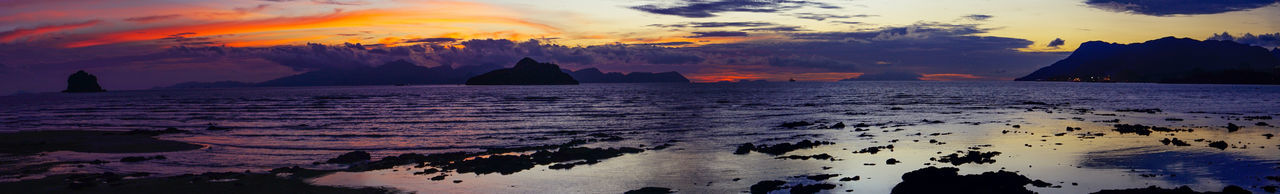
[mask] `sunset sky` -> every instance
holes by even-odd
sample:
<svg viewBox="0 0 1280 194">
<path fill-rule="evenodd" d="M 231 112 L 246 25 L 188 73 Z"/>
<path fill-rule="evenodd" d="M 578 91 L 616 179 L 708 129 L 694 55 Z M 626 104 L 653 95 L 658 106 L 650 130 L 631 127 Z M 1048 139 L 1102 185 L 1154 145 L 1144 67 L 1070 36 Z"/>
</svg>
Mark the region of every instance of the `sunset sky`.
<svg viewBox="0 0 1280 194">
<path fill-rule="evenodd" d="M 678 71 L 696 82 L 734 81 L 747 79 L 833 81 L 864 75 L 916 74 L 923 80 L 1011 80 L 1065 57 L 1082 42 L 1094 40 L 1129 43 L 1171 36 L 1204 39 L 1225 31 L 1238 36 L 1248 33 L 1261 35 L 1280 32 L 1280 8 L 1275 0 L 1169 1 L 1115 0 L 782 0 L 760 1 L 712 0 L 662 1 L 582 0 L 545 0 L 423 1 L 401 0 L 239 0 L 217 1 L 126 0 L 0 0 L 0 82 L 0 94 L 59 91 L 70 73 L 82 69 L 97 75 L 107 90 L 143 89 L 191 81 L 234 81 L 257 82 L 318 69 L 380 64 L 402 58 L 423 66 L 496 64 L 509 66 L 523 56 L 556 63 L 567 69 L 597 67 L 607 72 Z M 1271 48 L 1280 44 L 1273 35 L 1248 43 Z"/>
</svg>

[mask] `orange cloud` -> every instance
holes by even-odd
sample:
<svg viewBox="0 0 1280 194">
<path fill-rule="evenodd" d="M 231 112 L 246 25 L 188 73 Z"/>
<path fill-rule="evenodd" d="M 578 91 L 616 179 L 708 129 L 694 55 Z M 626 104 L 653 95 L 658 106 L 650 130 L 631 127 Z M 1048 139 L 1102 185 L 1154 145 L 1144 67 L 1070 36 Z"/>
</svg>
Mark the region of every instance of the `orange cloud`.
<svg viewBox="0 0 1280 194">
<path fill-rule="evenodd" d="M 101 20 L 92 20 L 84 22 L 67 24 L 42 26 L 33 28 L 22 28 L 0 33 L 0 42 L 13 42 L 22 37 L 45 34 L 62 31 L 71 30 L 88 27 L 101 23 Z"/>
<path fill-rule="evenodd" d="M 710 82 L 731 81 L 754 80 L 786 81 L 792 79 L 799 81 L 811 81 L 832 82 L 854 77 L 860 76 L 864 73 L 852 72 L 854 73 L 836 72 L 806 73 L 780 73 L 758 72 L 750 72 L 740 71 L 738 72 L 721 72 L 700 74 L 700 73 L 689 74 L 687 78 L 694 82 Z"/>
<path fill-rule="evenodd" d="M 166 26 L 91 35 L 86 39 L 68 43 L 61 46 L 72 48 L 141 41 L 162 39 L 174 34 L 187 33 L 192 32 L 199 36 L 206 36 L 271 32 L 284 31 L 295 31 L 313 29 L 404 25 L 409 24 L 472 23 L 511 25 L 531 28 L 547 32 L 554 32 L 560 29 L 548 25 L 540 24 L 513 18 L 485 16 L 441 16 L 409 11 L 379 10 L 364 10 L 351 12 L 336 12 L 322 15 L 295 17 L 285 17 L 265 19 L 219 22 L 199 24 Z"/>
</svg>

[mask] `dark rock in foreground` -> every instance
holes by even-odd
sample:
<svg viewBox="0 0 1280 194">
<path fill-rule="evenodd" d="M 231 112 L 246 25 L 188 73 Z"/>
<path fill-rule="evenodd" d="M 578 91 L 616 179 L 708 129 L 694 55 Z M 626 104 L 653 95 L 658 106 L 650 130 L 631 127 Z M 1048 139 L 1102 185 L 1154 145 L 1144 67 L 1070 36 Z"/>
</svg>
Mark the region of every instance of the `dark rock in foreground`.
<svg viewBox="0 0 1280 194">
<path fill-rule="evenodd" d="M 98 84 L 97 77 L 82 70 L 76 72 L 69 76 L 68 81 L 68 85 L 66 90 L 61 91 L 67 93 L 80 93 L 103 92 L 107 92 Z"/>
<path fill-rule="evenodd" d="M 558 65 L 549 63 L 541 63 L 529 58 L 524 58 L 517 63 L 513 68 L 502 69 L 496 70 L 473 77 L 466 81 L 465 85 L 575 85 L 580 83 L 569 75 L 561 71 Z"/>
<path fill-rule="evenodd" d="M 349 164 L 363 161 L 367 161 L 371 159 L 371 155 L 364 151 L 352 151 L 354 152 L 349 152 L 341 155 L 335 158 L 327 160 L 326 163 Z"/>
<path fill-rule="evenodd" d="M 210 194 L 233 193 L 241 194 L 256 193 L 393 193 L 392 190 L 377 188 L 349 188 L 311 185 L 301 179 L 280 177 L 273 174 L 230 173 L 205 173 L 197 175 L 184 175 L 169 177 L 151 177 L 146 173 L 119 174 L 111 173 L 102 173 L 98 174 L 81 174 L 55 175 L 40 179 L 12 182 L 0 182 L 0 191 L 27 193 L 175 193 Z"/>
<path fill-rule="evenodd" d="M 981 174 L 969 175 L 958 175 L 958 168 L 945 168 L 930 167 L 906 173 L 902 176 L 903 182 L 893 187 L 891 194 L 920 194 L 953 193 L 1014 194 L 1027 194 L 1036 193 L 1026 189 L 1025 185 L 1044 181 L 1034 181 L 1024 176 L 1011 172 L 1004 171 L 992 172 L 985 172 Z"/>
<path fill-rule="evenodd" d="M 985 152 L 985 153 L 977 151 L 967 151 L 962 155 L 955 153 L 937 158 L 937 162 L 950 163 L 956 166 L 968 163 L 982 164 L 989 163 L 993 163 L 997 162 L 993 158 L 1001 154 L 1000 152 Z"/>
<path fill-rule="evenodd" d="M 751 186 L 750 187 L 750 193 L 755 194 L 763 194 L 771 192 L 769 191 L 777 190 L 783 188 L 782 186 L 788 182 L 777 180 L 768 180 L 766 181 L 761 181 Z"/>
<path fill-rule="evenodd" d="M 754 151 L 771 155 L 781 155 L 794 150 L 812 148 L 823 145 L 829 145 L 834 144 L 833 142 L 819 141 L 804 140 L 794 144 L 788 143 L 783 143 L 770 146 L 771 145 L 756 145 L 749 143 L 742 144 L 735 150 L 735 154 L 746 154 L 752 151 Z"/>
<path fill-rule="evenodd" d="M 628 191 L 623 194 L 662 194 L 673 193 L 675 192 L 668 188 L 656 187 L 644 187 L 644 188 L 633 190 Z"/>
<path fill-rule="evenodd" d="M 1174 189 L 1166 189 L 1153 186 L 1145 188 L 1114 190 L 1104 190 L 1092 193 L 1095 194 L 1249 194 L 1253 193 L 1240 187 L 1234 185 L 1225 187 L 1222 192 L 1197 192 L 1186 186 L 1184 186 Z"/>
<path fill-rule="evenodd" d="M 569 74 L 575 79 L 582 83 L 688 83 L 691 81 L 682 75 L 676 72 L 663 72 L 659 73 L 643 72 L 634 72 L 626 74 L 615 72 L 605 73 L 596 68 L 589 68 L 576 71 L 562 70 Z"/>
<path fill-rule="evenodd" d="M 1085 42 L 1067 58 L 1040 69 L 1024 77 L 1015 80 L 1020 81 L 1071 81 L 1094 82 L 1139 82 L 1184 83 L 1241 84 L 1280 84 L 1280 72 L 1276 68 L 1280 61 L 1264 48 L 1227 41 L 1209 40 L 1205 41 L 1183 38 L 1167 37 L 1142 43 L 1128 44 L 1117 44 L 1098 41 Z"/>
</svg>

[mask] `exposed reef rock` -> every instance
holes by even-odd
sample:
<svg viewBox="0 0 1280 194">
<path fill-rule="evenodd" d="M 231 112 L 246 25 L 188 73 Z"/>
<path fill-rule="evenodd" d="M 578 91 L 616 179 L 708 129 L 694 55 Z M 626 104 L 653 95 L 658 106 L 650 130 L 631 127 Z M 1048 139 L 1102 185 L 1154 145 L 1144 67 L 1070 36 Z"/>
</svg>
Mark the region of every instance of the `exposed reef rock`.
<svg viewBox="0 0 1280 194">
<path fill-rule="evenodd" d="M 1008 193 L 1027 194 L 1036 193 L 1029 190 L 1024 186 L 1029 184 L 1039 187 L 1047 187 L 1052 185 L 1043 181 L 1031 179 L 1013 172 L 1001 171 L 970 175 L 958 175 L 959 168 L 948 168 L 927 167 L 901 175 L 904 181 L 893 187 L 891 193 L 896 194 L 937 193 L 971 193 L 1004 194 Z"/>
<path fill-rule="evenodd" d="M 1174 189 L 1166 189 L 1153 186 L 1145 188 L 1114 190 L 1104 190 L 1092 193 L 1095 194 L 1246 194 L 1253 193 L 1237 186 L 1227 186 L 1220 192 L 1197 192 L 1186 186 L 1184 186 Z"/>
<path fill-rule="evenodd" d="M 80 70 L 70 75 L 67 82 L 68 84 L 66 90 L 61 91 L 67 93 L 81 93 L 102 92 L 106 92 L 98 83 L 97 77 L 82 70 Z"/>
</svg>

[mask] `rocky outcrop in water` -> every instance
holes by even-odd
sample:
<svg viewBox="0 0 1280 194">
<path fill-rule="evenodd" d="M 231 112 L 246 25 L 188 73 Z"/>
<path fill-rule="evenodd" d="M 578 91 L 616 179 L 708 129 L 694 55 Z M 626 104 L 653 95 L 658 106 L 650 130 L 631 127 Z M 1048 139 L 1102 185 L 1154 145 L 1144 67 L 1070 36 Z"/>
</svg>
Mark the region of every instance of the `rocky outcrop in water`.
<svg viewBox="0 0 1280 194">
<path fill-rule="evenodd" d="M 691 81 L 677 72 L 663 72 L 659 73 L 645 72 L 634 72 L 626 74 L 615 72 L 605 73 L 596 68 L 589 68 L 576 71 L 562 70 L 569 74 L 575 79 L 582 83 L 688 83 Z"/>
<path fill-rule="evenodd" d="M 1280 84 L 1280 59 L 1276 55 L 1276 51 L 1269 51 L 1264 48 L 1227 41 L 1209 40 L 1205 41 L 1183 38 L 1166 37 L 1141 43 L 1129 44 L 1119 44 L 1096 41 L 1085 42 L 1069 57 L 1016 80 L 1021 81 L 1071 81 L 1094 82 L 1138 82 L 1183 83 L 1241 84 Z"/>
<path fill-rule="evenodd" d="M 69 76 L 67 89 L 61 92 L 72 93 L 79 93 L 100 92 L 104 92 L 107 90 L 102 89 L 97 80 L 97 77 L 82 70 L 81 70 Z"/>
<path fill-rule="evenodd" d="M 517 63 L 513 68 L 502 69 L 496 70 L 470 78 L 466 81 L 465 85 L 575 85 L 580 83 L 567 73 L 562 72 L 558 65 L 549 63 L 541 63 L 529 58 L 524 58 Z"/>
</svg>

